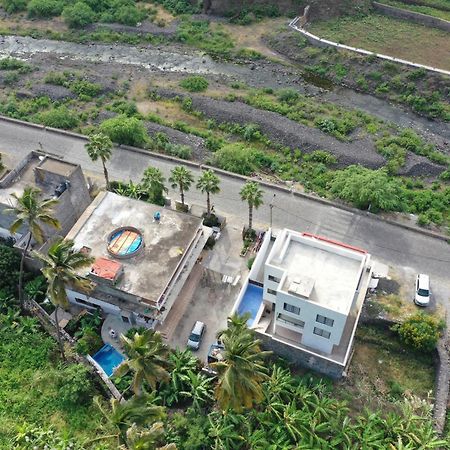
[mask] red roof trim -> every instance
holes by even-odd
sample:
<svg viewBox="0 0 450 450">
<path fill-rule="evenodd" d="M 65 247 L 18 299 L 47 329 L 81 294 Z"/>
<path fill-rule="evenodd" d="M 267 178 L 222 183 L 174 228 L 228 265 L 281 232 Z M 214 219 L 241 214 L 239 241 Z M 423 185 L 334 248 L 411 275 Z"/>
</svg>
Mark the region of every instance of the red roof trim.
<svg viewBox="0 0 450 450">
<path fill-rule="evenodd" d="M 322 241 L 335 245 L 351 250 L 361 253 L 366 254 L 368 252 L 360 248 L 343 243 L 342 242 L 331 239 L 321 236 L 306 232 L 303 232 L 302 235 L 307 237 L 314 238 L 318 240 Z"/>
</svg>

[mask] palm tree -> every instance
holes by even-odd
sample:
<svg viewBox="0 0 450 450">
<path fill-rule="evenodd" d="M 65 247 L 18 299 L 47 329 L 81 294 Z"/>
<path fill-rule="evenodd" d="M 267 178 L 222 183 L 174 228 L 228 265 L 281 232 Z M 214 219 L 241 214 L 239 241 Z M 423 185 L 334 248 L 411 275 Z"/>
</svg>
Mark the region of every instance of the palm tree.
<svg viewBox="0 0 450 450">
<path fill-rule="evenodd" d="M 188 169 L 183 166 L 177 166 L 171 170 L 171 175 L 168 181 L 171 183 L 171 187 L 174 189 L 178 187 L 180 194 L 181 202 L 184 209 L 185 204 L 184 201 L 184 195 L 189 189 L 194 180 L 192 173 Z"/>
<path fill-rule="evenodd" d="M 23 193 L 20 197 L 15 194 L 10 194 L 17 202 L 14 208 L 5 211 L 9 213 L 15 214 L 17 218 L 10 227 L 11 233 L 16 233 L 24 223 L 28 226 L 29 232 L 28 238 L 25 246 L 22 251 L 20 266 L 19 281 L 19 303 L 22 310 L 23 308 L 23 283 L 24 265 L 25 259 L 31 243 L 32 238 L 41 245 L 44 241 L 44 232 L 42 228 L 43 223 L 56 229 L 60 229 L 59 221 L 51 215 L 53 208 L 59 202 L 55 199 L 40 200 L 40 195 L 41 191 L 33 187 L 26 187 Z"/>
<path fill-rule="evenodd" d="M 111 139 L 106 135 L 102 133 L 95 133 L 90 136 L 90 140 L 85 146 L 87 152 L 91 160 L 94 162 L 100 159 L 102 163 L 105 179 L 106 185 L 106 189 L 109 190 L 109 179 L 108 172 L 106 166 L 106 162 L 111 158 L 113 145 Z"/>
<path fill-rule="evenodd" d="M 253 208 L 258 209 L 263 203 L 263 192 L 258 183 L 251 181 L 247 181 L 243 187 L 240 192 L 241 200 L 248 202 L 249 214 L 249 222 L 248 229 L 252 231 L 253 212 Z"/>
<path fill-rule="evenodd" d="M 261 351 L 259 346 L 260 341 L 254 338 L 254 332 L 245 325 L 248 319 L 248 314 L 240 317 L 236 314 L 228 319 L 228 329 L 218 334 L 224 346 L 224 360 L 211 364 L 218 371 L 218 383 L 216 387 L 216 399 L 222 409 L 231 408 L 238 412 L 245 408 L 249 408 L 263 400 L 264 396 L 262 382 L 268 379 L 267 370 L 264 364 L 264 360 L 271 352 Z"/>
<path fill-rule="evenodd" d="M 170 376 L 167 370 L 170 364 L 168 361 L 169 350 L 167 346 L 163 343 L 161 333 L 149 329 L 140 334 L 136 332 L 131 339 L 121 334 L 121 340 L 124 346 L 125 353 L 129 359 L 122 362 L 116 370 L 115 375 L 122 376 L 131 371 L 133 372 L 132 390 L 137 396 L 142 395 L 142 385 L 145 380 L 154 391 L 159 381 L 169 381 Z"/>
<path fill-rule="evenodd" d="M 143 176 L 141 180 L 141 185 L 148 195 L 151 202 L 164 206 L 165 201 L 163 195 L 164 192 L 169 192 L 165 185 L 165 178 L 162 173 L 160 169 L 152 167 L 148 167 L 144 172 Z"/>
<path fill-rule="evenodd" d="M 62 359 L 65 360 L 64 348 L 61 339 L 58 317 L 58 307 L 68 308 L 68 299 L 66 290 L 66 286 L 70 286 L 75 287 L 84 291 L 89 291 L 92 287 L 91 282 L 77 274 L 77 271 L 90 265 L 95 259 L 87 256 L 83 253 L 73 249 L 73 241 L 59 238 L 50 247 L 46 255 L 34 251 L 32 255 L 42 262 L 44 266 L 41 270 L 48 283 L 47 294 L 50 300 L 55 307 L 55 318 L 58 344 L 61 352 Z"/>
<path fill-rule="evenodd" d="M 210 217 L 211 215 L 211 209 L 210 194 L 216 194 L 220 192 L 220 186 L 219 188 L 220 181 L 219 177 L 211 170 L 205 170 L 198 180 L 196 187 L 198 189 L 203 193 L 206 193 L 207 197 L 207 216 Z"/>
<path fill-rule="evenodd" d="M 112 398 L 108 406 L 99 396 L 94 397 L 94 402 L 106 420 L 108 432 L 111 428 L 118 431 L 113 434 L 107 434 L 95 439 L 96 440 L 117 439 L 118 446 L 127 442 L 127 432 L 130 426 L 134 424 L 141 426 L 147 425 L 155 421 L 160 421 L 165 419 L 165 412 L 164 407 L 154 405 L 151 397 L 146 395 L 138 397 L 134 396 L 130 400 L 121 403 L 118 399 Z"/>
</svg>

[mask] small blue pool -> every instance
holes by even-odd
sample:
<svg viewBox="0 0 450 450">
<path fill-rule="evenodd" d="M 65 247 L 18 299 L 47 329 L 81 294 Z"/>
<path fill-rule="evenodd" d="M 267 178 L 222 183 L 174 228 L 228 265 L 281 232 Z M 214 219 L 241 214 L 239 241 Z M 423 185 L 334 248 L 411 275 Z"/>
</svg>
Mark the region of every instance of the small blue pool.
<svg viewBox="0 0 450 450">
<path fill-rule="evenodd" d="M 247 325 L 250 326 L 252 325 L 260 308 L 263 298 L 263 288 L 252 284 L 248 284 L 247 288 L 241 301 L 237 309 L 237 314 L 242 315 L 246 313 L 250 313 L 251 315 L 250 319 L 247 321 Z"/>
<path fill-rule="evenodd" d="M 105 344 L 92 358 L 99 364 L 107 375 L 109 378 L 113 373 L 115 368 L 125 359 L 124 356 L 115 349 L 109 344 Z"/>
</svg>

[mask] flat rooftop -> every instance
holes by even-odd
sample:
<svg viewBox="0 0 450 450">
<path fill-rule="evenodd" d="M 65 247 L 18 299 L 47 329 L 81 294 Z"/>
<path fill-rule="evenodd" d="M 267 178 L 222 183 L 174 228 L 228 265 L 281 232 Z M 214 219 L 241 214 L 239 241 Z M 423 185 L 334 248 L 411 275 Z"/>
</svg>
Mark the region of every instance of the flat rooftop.
<svg viewBox="0 0 450 450">
<path fill-rule="evenodd" d="M 271 259 L 266 262 L 270 264 L 285 269 L 286 275 L 285 280 L 280 288 L 292 295 L 297 295 L 331 310 L 346 314 L 350 311 L 366 254 L 361 251 L 353 250 L 346 245 L 318 239 L 295 232 L 288 232 L 283 246 L 277 246 Z"/>
<path fill-rule="evenodd" d="M 155 304 L 175 271 L 185 251 L 195 236 L 197 231 L 202 225 L 202 219 L 141 201 L 135 200 L 108 192 L 99 194 L 67 235 L 67 239 L 74 239 L 75 248 L 80 249 L 84 246 L 89 248 L 94 258 L 102 257 L 119 262 L 123 266 L 124 274 L 120 277 L 116 288 L 141 298 L 146 304 Z M 128 259 L 116 258 L 108 252 L 108 238 L 113 231 L 121 227 L 132 227 L 139 230 L 143 238 L 144 246 L 142 250 Z M 154 214 L 159 211 L 161 216 L 160 222 L 154 221 Z M 89 268 L 82 273 L 84 277 L 89 272 Z"/>
<path fill-rule="evenodd" d="M 77 168 L 77 165 L 58 159 L 52 158 L 51 156 L 47 156 L 42 162 L 39 166 L 39 168 L 52 173 L 67 177 Z"/>
</svg>

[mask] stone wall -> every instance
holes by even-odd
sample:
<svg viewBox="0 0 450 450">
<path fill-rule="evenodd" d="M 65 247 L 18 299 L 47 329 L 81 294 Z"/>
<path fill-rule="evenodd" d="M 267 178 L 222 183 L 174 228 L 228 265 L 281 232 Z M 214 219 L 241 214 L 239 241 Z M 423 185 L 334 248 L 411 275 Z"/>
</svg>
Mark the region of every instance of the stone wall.
<svg viewBox="0 0 450 450">
<path fill-rule="evenodd" d="M 294 366 L 308 368 L 334 379 L 338 379 L 342 377 L 344 373 L 345 367 L 341 365 L 325 359 L 314 356 L 308 353 L 279 341 L 266 334 L 255 332 L 261 341 L 261 346 L 264 350 L 268 350 L 290 361 Z"/>
<path fill-rule="evenodd" d="M 399 8 L 374 2 L 373 1 L 373 6 L 376 11 L 382 14 L 392 17 L 396 18 L 415 22 L 425 26 L 441 29 L 445 31 L 450 31 L 450 22 L 442 19 L 424 14 Z"/>
</svg>

